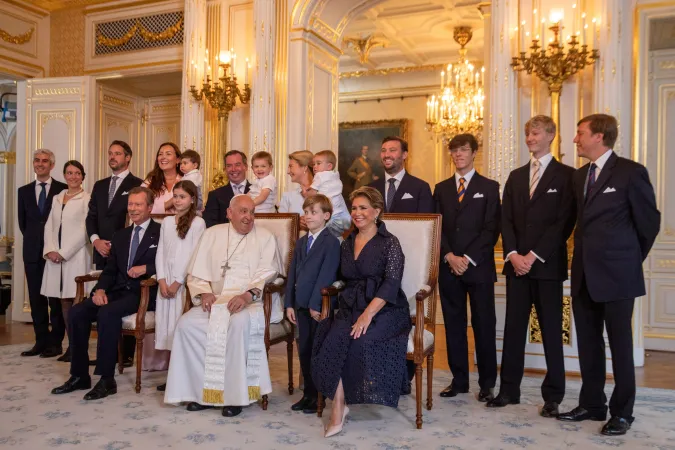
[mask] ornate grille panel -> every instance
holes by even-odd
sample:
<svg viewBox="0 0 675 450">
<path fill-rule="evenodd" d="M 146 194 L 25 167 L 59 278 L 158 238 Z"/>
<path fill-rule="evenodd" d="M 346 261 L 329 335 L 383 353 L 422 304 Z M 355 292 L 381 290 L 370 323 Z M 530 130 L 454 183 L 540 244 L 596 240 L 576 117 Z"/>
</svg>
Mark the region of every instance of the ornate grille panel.
<svg viewBox="0 0 675 450">
<path fill-rule="evenodd" d="M 170 12 L 137 18 L 132 18 L 96 24 L 95 49 L 95 55 L 103 55 L 173 46 L 182 45 L 184 37 L 184 30 L 183 21 L 184 15 L 183 11 Z"/>
</svg>

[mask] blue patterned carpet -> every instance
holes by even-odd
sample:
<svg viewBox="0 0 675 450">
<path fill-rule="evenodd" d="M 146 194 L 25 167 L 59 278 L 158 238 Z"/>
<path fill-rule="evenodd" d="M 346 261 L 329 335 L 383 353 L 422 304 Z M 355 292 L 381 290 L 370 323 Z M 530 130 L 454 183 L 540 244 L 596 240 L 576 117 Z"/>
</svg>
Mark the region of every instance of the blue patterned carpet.
<svg viewBox="0 0 675 450">
<path fill-rule="evenodd" d="M 397 410 L 382 407 L 354 406 L 342 434 L 330 439 L 323 439 L 323 424 L 317 417 L 291 412 L 289 407 L 300 395 L 289 396 L 286 391 L 286 357 L 273 351 L 271 364 L 275 391 L 271 397 L 268 412 L 255 405 L 246 408 L 238 418 L 223 418 L 218 409 L 191 413 L 182 408 L 167 406 L 162 403 L 163 396 L 153 388 L 165 380 L 165 373 L 145 373 L 142 393 L 133 393 L 133 370 L 118 377 L 118 394 L 98 402 L 83 402 L 83 391 L 63 396 L 51 396 L 50 389 L 68 379 L 68 364 L 37 358 L 22 358 L 18 355 L 25 346 L 0 346 L 0 448 L 43 449 L 51 448 L 120 450 L 129 448 L 146 450 L 162 448 L 235 449 L 403 449 L 585 449 L 606 448 L 675 450 L 675 391 L 640 388 L 635 411 L 636 421 L 626 437 L 606 438 L 598 433 L 601 422 L 569 424 L 539 417 L 538 408 L 541 404 L 538 379 L 524 378 L 521 404 L 490 411 L 468 394 L 449 400 L 441 399 L 437 393 L 450 382 L 449 372 L 436 370 L 434 384 L 434 409 L 424 413 L 424 428 L 416 431 L 414 396 L 403 397 Z M 563 404 L 565 410 L 576 406 L 579 382 L 568 382 L 568 395 Z"/>
</svg>

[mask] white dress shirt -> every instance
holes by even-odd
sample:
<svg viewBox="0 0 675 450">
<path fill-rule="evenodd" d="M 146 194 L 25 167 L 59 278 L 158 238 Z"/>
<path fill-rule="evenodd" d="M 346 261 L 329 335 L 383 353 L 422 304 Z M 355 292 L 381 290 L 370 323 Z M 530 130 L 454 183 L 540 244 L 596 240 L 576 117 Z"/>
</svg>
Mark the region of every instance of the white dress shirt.
<svg viewBox="0 0 675 450">
<path fill-rule="evenodd" d="M 112 184 L 112 177 L 117 176 L 118 178 L 116 182 L 113 198 L 123 181 L 130 173 L 130 169 L 126 169 L 126 170 L 122 172 L 117 175 L 111 175 L 111 181 L 110 181 Z M 100 239 L 99 235 L 97 234 L 93 234 L 90 238 L 90 242 L 93 244 L 96 240 Z"/>
<path fill-rule="evenodd" d="M 40 184 L 43 183 L 36 178 L 36 190 L 35 188 L 36 196 L 36 200 L 39 204 L 39 199 L 42 188 Z M 44 182 L 45 184 L 46 182 L 45 191 L 47 197 L 53 180 L 50 176 L 50 178 Z"/>
<path fill-rule="evenodd" d="M 312 248 L 315 243 L 317 238 L 318 238 L 322 231 L 326 229 L 326 227 L 325 226 L 315 233 L 309 232 L 308 233 L 308 240 L 310 236 L 312 239 L 312 240 L 309 247 Z"/>
<path fill-rule="evenodd" d="M 387 198 L 388 192 L 390 185 L 389 180 L 393 178 L 395 179 L 394 185 L 397 191 L 398 191 L 401 181 L 404 176 L 406 172 L 403 168 L 399 173 L 393 176 L 385 172 L 385 199 Z"/>
<path fill-rule="evenodd" d="M 131 256 L 131 248 L 133 240 L 133 236 L 135 232 L 137 227 L 140 227 L 141 229 L 139 233 L 139 246 L 142 241 L 145 233 L 146 232 L 150 222 L 153 219 L 149 219 L 140 225 L 134 225 L 129 246 L 129 252 L 128 250 L 129 259 Z M 128 261 L 128 264 L 134 262 L 132 261 Z"/>
<path fill-rule="evenodd" d="M 612 155 L 613 151 L 612 149 L 608 149 L 607 151 L 594 162 L 596 166 L 595 171 L 595 179 L 597 183 L 597 181 L 604 166 L 611 155 Z M 587 173 L 584 189 L 584 196 L 587 190 L 587 185 L 589 177 Z M 589 168 L 590 171 L 590 165 Z"/>
</svg>

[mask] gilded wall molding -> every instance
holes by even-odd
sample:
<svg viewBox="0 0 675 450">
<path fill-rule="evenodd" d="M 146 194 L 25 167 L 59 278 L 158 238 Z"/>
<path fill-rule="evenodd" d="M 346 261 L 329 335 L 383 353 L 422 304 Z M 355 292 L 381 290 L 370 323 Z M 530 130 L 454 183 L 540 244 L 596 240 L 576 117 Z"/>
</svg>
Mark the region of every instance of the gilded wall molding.
<svg viewBox="0 0 675 450">
<path fill-rule="evenodd" d="M 175 111 L 180 109 L 180 104 L 176 103 L 175 104 L 153 105 L 152 108 L 152 112 L 160 112 Z"/>
<path fill-rule="evenodd" d="M 360 71 L 343 72 L 339 74 L 340 79 L 357 78 L 368 76 L 384 76 L 392 74 L 419 72 L 435 72 L 443 69 L 447 66 L 443 64 L 435 64 L 433 65 L 412 66 L 404 67 L 399 67 L 380 69 L 358 70 Z"/>
<path fill-rule="evenodd" d="M 32 28 L 28 31 L 22 34 L 18 35 L 13 35 L 6 31 L 0 28 L 0 39 L 8 43 L 17 45 L 21 45 L 26 43 L 30 41 L 36 28 Z"/>
<path fill-rule="evenodd" d="M 171 39 L 183 28 L 184 17 L 181 16 L 176 23 L 166 28 L 162 31 L 157 33 L 152 32 L 145 27 L 138 18 L 136 20 L 133 26 L 120 38 L 111 38 L 104 36 L 98 29 L 96 38 L 98 43 L 107 47 L 118 47 L 123 45 L 130 41 L 137 33 L 139 35 L 147 42 L 153 43 Z"/>
<path fill-rule="evenodd" d="M 675 60 L 669 60 L 665 61 L 661 61 L 659 65 L 660 69 L 667 70 L 671 70 L 675 69 Z"/>
<path fill-rule="evenodd" d="M 108 117 L 106 123 L 106 131 L 113 127 L 118 127 L 124 129 L 125 132 L 129 133 L 131 122 L 127 121 L 126 122 L 116 118 L 110 117 Z"/>
<path fill-rule="evenodd" d="M 125 107 L 125 108 L 132 109 L 134 104 L 133 102 L 116 97 L 110 95 L 104 94 L 103 97 L 103 101 Z"/>
<path fill-rule="evenodd" d="M 0 164 L 16 164 L 16 152 L 0 151 Z"/>
<path fill-rule="evenodd" d="M 80 93 L 80 89 L 76 87 L 74 88 L 38 88 L 34 89 L 33 93 L 35 97 L 42 96 L 70 95 L 76 95 Z"/>
</svg>

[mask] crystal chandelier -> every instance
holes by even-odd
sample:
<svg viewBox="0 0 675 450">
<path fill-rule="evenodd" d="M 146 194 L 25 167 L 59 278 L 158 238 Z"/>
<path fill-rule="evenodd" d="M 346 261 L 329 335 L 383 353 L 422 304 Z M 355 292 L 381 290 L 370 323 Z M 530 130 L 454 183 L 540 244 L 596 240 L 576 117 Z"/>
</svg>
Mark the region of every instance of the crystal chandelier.
<svg viewBox="0 0 675 450">
<path fill-rule="evenodd" d="M 458 134 L 465 133 L 472 133 L 480 143 L 482 139 L 484 95 L 484 67 L 479 70 L 466 59 L 467 50 L 465 46 L 472 39 L 472 30 L 468 27 L 455 27 L 453 37 L 460 46 L 460 60 L 454 64 L 448 64 L 447 70 L 441 72 L 440 92 L 427 101 L 427 114 L 426 118 L 427 130 L 432 132 L 436 137 L 446 141 Z"/>
</svg>

